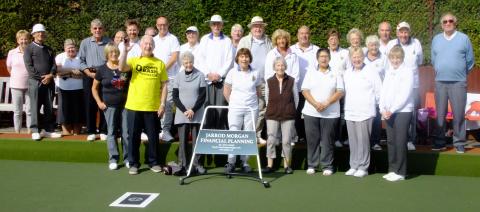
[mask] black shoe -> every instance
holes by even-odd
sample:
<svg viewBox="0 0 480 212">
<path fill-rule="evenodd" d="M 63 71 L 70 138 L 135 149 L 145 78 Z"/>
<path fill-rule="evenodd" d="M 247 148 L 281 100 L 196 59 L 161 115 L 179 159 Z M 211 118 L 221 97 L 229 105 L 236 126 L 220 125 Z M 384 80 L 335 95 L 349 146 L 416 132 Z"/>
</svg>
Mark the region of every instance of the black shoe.
<svg viewBox="0 0 480 212">
<path fill-rule="evenodd" d="M 289 167 L 286 167 L 285 170 L 285 174 L 293 174 L 293 169 Z"/>
<path fill-rule="evenodd" d="M 228 162 L 225 166 L 224 170 L 225 174 L 233 173 L 235 169 L 235 168 L 234 164 L 229 163 Z"/>
<path fill-rule="evenodd" d="M 274 172 L 274 170 L 270 167 L 266 166 L 268 167 L 266 167 L 262 169 L 262 173 L 265 173 L 266 174 Z"/>
<path fill-rule="evenodd" d="M 245 173 L 248 173 L 252 172 L 252 168 L 248 165 L 242 167 L 242 171 Z"/>
</svg>

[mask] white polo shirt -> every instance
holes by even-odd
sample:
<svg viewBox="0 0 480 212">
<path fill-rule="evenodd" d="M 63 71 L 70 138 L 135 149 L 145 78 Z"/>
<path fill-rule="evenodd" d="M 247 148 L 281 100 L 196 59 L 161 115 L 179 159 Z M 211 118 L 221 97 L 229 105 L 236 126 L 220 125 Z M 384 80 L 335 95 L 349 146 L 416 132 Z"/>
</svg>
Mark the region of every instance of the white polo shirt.
<svg viewBox="0 0 480 212">
<path fill-rule="evenodd" d="M 155 49 L 154 47 L 153 53 L 155 57 L 161 60 L 166 64 L 167 64 L 170 59 L 171 58 L 173 53 L 178 52 L 179 52 L 180 45 L 178 40 L 177 37 L 169 33 L 167 33 L 164 37 L 160 37 L 160 35 L 155 36 L 153 39 L 155 44 Z M 170 68 L 168 71 L 168 78 L 173 80 L 178 72 L 178 70 L 177 63 L 174 63 Z"/>
<path fill-rule="evenodd" d="M 83 88 L 83 82 L 82 78 L 77 79 L 75 78 L 68 78 L 64 79 L 60 77 L 56 77 L 57 79 L 55 80 L 58 87 L 63 90 L 78 90 Z M 68 58 L 66 53 L 64 52 L 56 56 L 55 60 L 57 65 L 61 65 L 63 67 L 61 68 L 72 69 L 80 69 L 80 65 L 81 61 L 78 56 L 74 58 Z"/>
<path fill-rule="evenodd" d="M 345 115 L 345 120 L 354 121 L 363 121 L 376 116 L 376 105 L 379 99 L 381 90 L 382 84 L 381 80 L 376 70 L 370 65 L 366 65 L 359 71 L 354 71 L 353 68 L 347 69 L 344 76 L 345 96 L 345 103 L 344 107 Z"/>
<path fill-rule="evenodd" d="M 256 89 L 262 82 L 260 77 L 258 71 L 251 69 L 247 72 L 242 71 L 238 68 L 232 68 L 228 73 L 224 82 L 229 85 L 230 85 L 232 89 L 229 102 L 229 106 L 234 107 L 246 107 L 244 106 L 250 107 L 254 109 L 258 109 L 258 99 Z"/>
<path fill-rule="evenodd" d="M 342 75 L 340 73 L 329 68 L 326 72 L 322 72 L 317 69 L 309 69 L 306 74 L 305 80 L 303 82 L 302 87 L 302 91 L 309 90 L 311 95 L 316 101 L 320 102 L 324 102 L 328 100 L 337 90 L 344 90 L 344 84 Z M 319 112 L 307 101 L 305 101 L 305 105 L 302 111 L 303 114 L 310 116 L 324 118 L 336 118 L 340 117 L 340 108 L 339 101 L 337 101 L 321 112 Z"/>
<path fill-rule="evenodd" d="M 197 65 L 201 66 L 200 70 L 204 73 L 206 78 L 209 73 L 216 73 L 225 78 L 228 72 L 233 66 L 234 58 L 232 47 L 233 48 L 230 38 L 222 33 L 220 36 L 216 37 L 211 33 L 209 33 L 201 38 L 199 46 L 199 60 L 196 60 Z"/>
<path fill-rule="evenodd" d="M 400 112 L 412 112 L 414 109 L 414 96 L 413 92 L 414 74 L 414 67 L 409 67 L 403 64 L 397 69 L 390 68 L 386 73 L 382 88 L 380 99 L 379 106 L 381 112 L 388 111 L 393 113 Z"/>
<path fill-rule="evenodd" d="M 383 81 L 385 74 L 387 60 L 386 56 L 382 54 L 379 51 L 379 58 L 378 56 L 375 60 L 371 60 L 367 57 L 368 53 L 368 51 L 366 55 L 365 54 L 364 62 L 366 65 L 371 64 L 376 71 L 377 71 L 379 75 L 382 80 Z"/>
<path fill-rule="evenodd" d="M 336 71 L 343 75 L 345 71 L 347 68 L 347 62 L 349 59 L 349 54 L 348 50 L 344 49 L 345 48 L 338 47 L 336 51 L 334 51 L 330 50 L 330 59 L 331 57 L 329 64 L 330 68 L 334 71 Z"/>
<path fill-rule="evenodd" d="M 184 68 L 182 64 L 181 55 L 186 52 L 188 51 L 192 53 L 194 56 L 194 67 L 200 70 L 199 64 L 198 66 L 197 63 L 199 63 L 200 58 L 199 57 L 199 47 L 198 49 L 199 43 L 197 43 L 193 46 L 191 46 L 188 42 L 186 43 L 181 45 L 179 49 L 178 61 L 178 65 L 180 68 L 179 72 L 180 71 L 185 69 Z"/>
<path fill-rule="evenodd" d="M 140 57 L 141 55 L 141 49 L 139 43 L 140 45 L 140 40 L 135 41 L 137 42 L 130 41 L 130 45 L 132 46 L 131 50 L 127 53 L 127 60 L 134 57 Z M 120 57 L 124 54 L 124 50 L 125 46 L 123 42 L 122 42 L 120 43 L 119 43 L 118 47 L 120 51 Z"/>
<path fill-rule="evenodd" d="M 296 44 L 291 46 L 290 49 L 298 56 L 299 66 L 299 73 L 298 86 L 301 86 L 304 80 L 306 74 L 308 69 L 314 69 L 318 66 L 318 62 L 316 56 L 316 54 L 319 49 L 319 47 L 315 45 L 311 44 L 310 44 L 308 48 L 304 50 L 303 51 L 298 43 Z"/>
<path fill-rule="evenodd" d="M 415 38 L 411 37 L 409 42 L 405 45 L 401 43 L 398 39 L 394 39 L 389 42 L 387 46 L 387 50 L 388 52 L 396 45 L 400 45 L 404 51 L 405 54 L 404 63 L 406 66 L 415 67 L 414 72 L 414 88 L 419 88 L 419 80 L 418 67 L 423 64 L 423 52 L 421 44 L 419 40 Z"/>
<path fill-rule="evenodd" d="M 299 68 L 299 60 L 297 55 L 293 52 L 291 48 L 290 47 L 287 51 L 287 55 L 283 58 L 286 60 L 287 65 L 285 73 L 287 73 L 287 74 L 295 79 L 295 83 L 297 87 L 297 90 L 300 90 L 299 77 L 300 77 Z M 265 72 L 264 79 L 266 80 L 273 76 L 275 72 L 274 73 L 273 64 L 274 60 L 278 57 L 282 57 L 282 56 L 279 51 L 275 48 L 271 50 L 270 50 L 266 57 L 265 62 Z"/>
</svg>

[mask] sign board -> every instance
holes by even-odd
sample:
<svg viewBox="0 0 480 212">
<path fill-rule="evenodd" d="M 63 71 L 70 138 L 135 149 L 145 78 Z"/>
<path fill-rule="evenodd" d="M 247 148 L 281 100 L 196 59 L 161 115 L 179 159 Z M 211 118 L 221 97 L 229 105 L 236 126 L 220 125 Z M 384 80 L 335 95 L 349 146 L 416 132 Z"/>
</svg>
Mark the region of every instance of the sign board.
<svg viewBox="0 0 480 212">
<path fill-rule="evenodd" d="M 112 203 L 108 206 L 113 207 L 129 207 L 144 208 L 154 200 L 159 194 L 160 193 L 143 193 L 127 192 Z"/>
<path fill-rule="evenodd" d="M 256 143 L 256 135 L 255 131 L 244 131 L 222 130 L 215 130 L 201 129 L 199 132 L 196 144 L 195 154 L 219 154 L 226 155 L 224 154 L 247 155 L 257 155 L 258 151 Z"/>
</svg>

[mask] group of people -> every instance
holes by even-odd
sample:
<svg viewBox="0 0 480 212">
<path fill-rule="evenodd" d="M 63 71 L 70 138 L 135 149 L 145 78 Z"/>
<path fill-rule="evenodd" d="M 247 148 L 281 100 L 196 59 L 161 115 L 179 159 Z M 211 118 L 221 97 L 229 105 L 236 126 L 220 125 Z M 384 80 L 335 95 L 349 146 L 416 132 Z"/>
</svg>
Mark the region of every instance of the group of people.
<svg viewBox="0 0 480 212">
<path fill-rule="evenodd" d="M 109 169 L 116 170 L 120 161 L 117 138 L 122 138 L 123 160 L 130 174 L 137 174 L 140 166 L 139 148 L 142 140 L 148 140 L 145 156 L 145 161 L 153 172 L 163 171 L 157 160 L 157 147 L 159 140 L 172 141 L 171 127 L 176 124 L 179 140 L 178 163 L 182 170 L 188 166 L 190 154 L 187 147 L 190 134 L 194 146 L 206 105 L 230 106 L 228 110 L 207 110 L 205 128 L 256 131 L 257 141 L 267 146 L 267 166 L 261 170 L 265 173 L 273 172 L 277 146 L 281 145 L 285 173 L 291 174 L 292 146 L 298 141 L 307 141 L 307 174 L 313 174 L 320 169 L 325 176 L 333 175 L 334 146 L 350 146 L 350 169 L 344 174 L 361 178 L 367 175 L 370 162 L 370 149 L 378 150 L 382 120 L 386 123 L 389 171 L 384 178 L 390 181 L 404 180 L 407 173 L 407 150 L 415 148 L 416 114 L 419 102 L 419 88 L 418 68 L 423 62 L 423 52 L 420 42 L 411 35 L 411 26 L 403 21 L 396 26 L 396 39 L 390 38 L 391 26 L 388 22 L 379 23 L 378 35 L 366 36 L 365 43 L 362 31 L 354 27 L 347 34 L 348 48 L 340 48 L 341 33 L 334 29 L 329 30 L 327 46 L 322 48 L 310 43 L 310 30 L 308 26 L 299 27 L 297 33 L 298 42 L 292 45 L 290 33 L 282 29 L 275 30 L 270 38 L 264 31 L 267 25 L 261 17 L 255 15 L 248 26 L 250 32 L 245 36 L 241 25 L 233 24 L 230 37 L 223 33 L 224 21 L 220 15 L 214 15 L 207 21 L 212 31 L 200 38 L 198 28 L 192 25 L 185 30 L 186 44 L 180 45 L 177 37 L 169 32 L 168 17 L 161 16 L 156 19 L 156 28 L 148 27 L 143 37 L 139 37 L 140 23 L 132 19 L 125 21 L 125 30 L 117 33 L 113 41 L 105 36 L 102 22 L 96 19 L 91 22 L 91 36 L 82 41 L 77 54 L 76 43 L 71 39 L 65 40 L 64 53 L 55 56 L 52 49 L 45 45 L 46 31 L 44 25 L 36 24 L 32 30 L 33 42 L 29 43 L 30 34 L 22 29 L 17 34 L 18 47 L 8 53 L 7 66 L 11 74 L 11 86 L 15 106 L 14 123 L 17 133 L 21 127 L 23 98 L 27 104 L 27 125 L 35 141 L 45 137 L 61 137 L 59 133 L 54 132 L 52 102 L 55 89 L 54 78 L 59 89 L 58 123 L 62 125 L 62 134 L 78 134 L 83 124 L 87 127 L 87 140 L 95 140 L 97 132 L 108 141 Z M 447 12 L 441 18 L 443 32 L 434 37 L 432 44 L 432 62 L 435 72 L 437 112 L 437 131 L 433 150 L 445 150 L 445 118 L 448 99 L 452 104 L 453 113 L 454 145 L 458 153 L 464 153 L 465 137 L 466 76 L 474 65 L 473 49 L 468 37 L 456 30 L 457 20 L 453 14 Z M 237 155 L 229 155 L 225 173 L 235 172 Z M 192 161 L 196 172 L 202 174 L 206 172 L 197 155 Z M 251 172 L 247 156 L 240 156 L 242 172 Z M 39 119 L 39 110 L 43 106 L 43 123 Z M 96 120 L 100 110 L 100 123 L 97 129 Z M 261 136 L 266 123 L 266 139 Z"/>
</svg>

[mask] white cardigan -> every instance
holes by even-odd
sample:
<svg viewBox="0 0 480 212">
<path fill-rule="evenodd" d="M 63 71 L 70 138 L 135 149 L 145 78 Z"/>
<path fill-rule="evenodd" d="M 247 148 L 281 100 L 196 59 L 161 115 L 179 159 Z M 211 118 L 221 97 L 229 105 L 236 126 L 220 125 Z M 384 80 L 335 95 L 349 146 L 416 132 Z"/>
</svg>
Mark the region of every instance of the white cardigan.
<svg viewBox="0 0 480 212">
<path fill-rule="evenodd" d="M 393 69 L 392 65 L 390 64 L 385 76 L 380 97 L 379 107 L 381 113 L 388 111 L 392 113 L 401 112 L 412 112 L 414 109 L 414 95 L 413 91 L 414 83 L 414 73 L 415 67 L 409 66 L 404 63 L 397 69 Z"/>
</svg>

